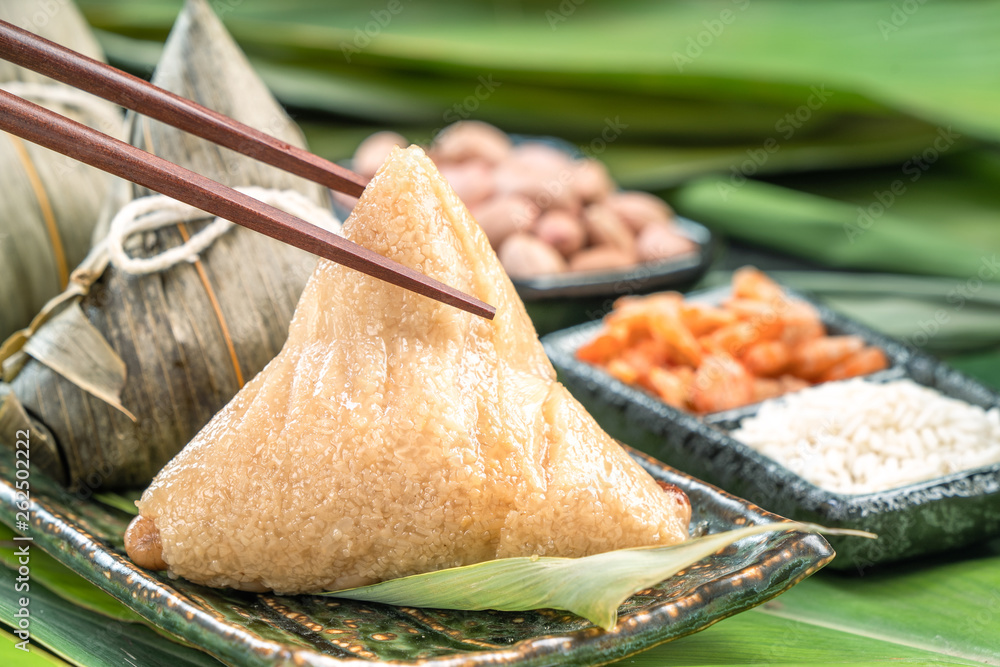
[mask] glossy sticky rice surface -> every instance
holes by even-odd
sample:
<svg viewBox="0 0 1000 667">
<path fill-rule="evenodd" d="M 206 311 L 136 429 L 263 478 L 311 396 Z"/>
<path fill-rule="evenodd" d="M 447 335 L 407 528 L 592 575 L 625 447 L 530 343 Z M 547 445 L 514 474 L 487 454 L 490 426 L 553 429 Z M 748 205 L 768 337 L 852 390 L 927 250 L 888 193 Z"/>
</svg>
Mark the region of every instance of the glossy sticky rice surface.
<svg viewBox="0 0 1000 667">
<path fill-rule="evenodd" d="M 524 309 L 481 229 L 421 149 L 396 149 L 373 180 L 343 228 L 346 238 L 497 306 L 497 317 L 490 322 L 327 261 L 320 261 L 301 298 L 283 350 L 160 473 L 138 503 L 142 515 L 154 521 L 160 533 L 164 558 L 172 573 L 206 585 L 290 593 L 332 590 L 501 557 L 537 555 L 577 557 L 619 548 L 676 543 L 686 537 L 690 510 L 684 497 L 663 491 L 594 421 L 558 381 Z"/>
</svg>

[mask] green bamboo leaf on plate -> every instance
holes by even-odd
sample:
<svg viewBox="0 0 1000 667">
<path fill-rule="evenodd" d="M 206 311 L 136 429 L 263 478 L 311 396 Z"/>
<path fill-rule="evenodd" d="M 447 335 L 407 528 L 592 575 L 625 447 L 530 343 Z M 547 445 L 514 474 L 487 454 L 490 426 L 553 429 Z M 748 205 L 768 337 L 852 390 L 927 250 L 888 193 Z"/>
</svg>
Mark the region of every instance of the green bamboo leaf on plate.
<svg viewBox="0 0 1000 667">
<path fill-rule="evenodd" d="M 872 533 L 843 529 L 831 529 L 809 523 L 779 522 L 752 526 L 692 539 L 673 546 L 624 549 L 582 558 L 532 557 L 507 558 L 396 579 L 368 586 L 325 593 L 329 596 L 401 606 L 437 608 L 475 611 L 479 610 L 522 611 L 545 608 L 563 609 L 576 614 L 609 631 L 617 624 L 617 609 L 631 595 L 665 580 L 691 565 L 744 538 L 764 533 L 790 530 L 875 538 Z"/>
</svg>

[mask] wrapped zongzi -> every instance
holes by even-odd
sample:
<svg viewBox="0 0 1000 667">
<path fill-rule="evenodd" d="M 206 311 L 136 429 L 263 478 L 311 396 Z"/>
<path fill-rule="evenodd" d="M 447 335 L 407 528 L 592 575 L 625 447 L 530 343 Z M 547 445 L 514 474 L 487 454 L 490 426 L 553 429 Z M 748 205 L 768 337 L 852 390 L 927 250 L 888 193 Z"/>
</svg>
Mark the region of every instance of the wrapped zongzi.
<svg viewBox="0 0 1000 667">
<path fill-rule="evenodd" d="M 315 263 L 315 257 L 242 227 L 232 227 L 197 255 L 168 261 L 168 253 L 217 223 L 195 215 L 193 219 L 127 236 L 122 248 L 128 257 L 154 260 L 156 271 L 141 276 L 106 258 L 116 244 L 103 242 L 76 273 L 77 295 L 56 306 L 47 322 L 3 362 L 11 391 L 0 408 L 0 430 L 17 424 L 17 416 L 30 415 L 54 455 L 45 470 L 84 491 L 101 487 L 143 485 L 252 377 L 281 349 L 296 301 Z M 204 0 L 189 0 L 173 29 L 152 82 L 295 145 L 304 144 L 300 132 L 270 94 Z M 319 186 L 144 117 L 136 116 L 131 124 L 131 143 L 230 186 L 258 186 L 300 205 L 304 201 L 329 219 L 327 193 Z M 141 203 L 143 215 L 152 215 L 158 206 L 173 210 L 174 200 L 138 199 L 151 193 L 124 183 L 125 197 L 110 208 L 117 211 L 130 200 Z M 102 231 L 115 230 L 121 214 Z"/>
<path fill-rule="evenodd" d="M 42 306 L 67 286 L 70 271 L 85 257 L 91 245 L 91 236 L 111 180 L 104 172 L 0 131 L 0 341 L 28 324 Z M 0 59 L 0 88 L 114 136 L 119 136 L 123 129 L 123 117 L 115 105 Z M 0 4 L 0 19 L 28 30 L 96 59 L 102 59 L 101 50 L 74 4 L 68 0 L 58 3 L 39 3 L 35 0 L 3 0 Z"/>
</svg>

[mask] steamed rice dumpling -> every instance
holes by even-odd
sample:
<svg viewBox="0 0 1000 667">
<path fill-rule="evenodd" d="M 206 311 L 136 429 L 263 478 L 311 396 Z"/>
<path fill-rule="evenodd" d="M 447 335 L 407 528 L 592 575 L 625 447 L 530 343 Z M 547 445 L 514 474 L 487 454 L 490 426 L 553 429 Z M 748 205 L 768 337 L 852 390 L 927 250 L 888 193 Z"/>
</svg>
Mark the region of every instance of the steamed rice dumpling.
<svg viewBox="0 0 1000 667">
<path fill-rule="evenodd" d="M 70 273 L 91 248 L 91 236 L 111 180 L 104 172 L 4 132 L 0 132 L 0 341 L 28 324 L 42 306 L 66 287 Z M 0 88 L 116 137 L 122 132 L 123 119 L 117 106 L 0 59 Z M 0 18 L 96 59 L 102 59 L 103 55 L 88 26 L 74 4 L 65 0 L 43 9 L 36 0 L 1 0 Z"/>
<path fill-rule="evenodd" d="M 175 574 L 205 585 L 295 593 L 337 589 L 503 557 L 538 555 L 577 557 L 620 548 L 676 543 L 686 537 L 691 508 L 681 491 L 664 491 L 596 423 L 558 381 L 521 303 L 482 230 L 421 149 L 394 151 L 367 189 L 344 228 L 345 236 L 361 245 L 497 306 L 497 318 L 488 321 L 321 259 L 300 300 L 283 350 L 162 470 L 138 503 L 140 511 L 125 540 L 130 556 L 140 565 L 165 565 Z"/>
<path fill-rule="evenodd" d="M 108 487 L 143 486 L 231 399 L 248 378 L 260 371 L 281 349 L 297 300 L 316 263 L 314 256 L 237 225 L 217 239 L 192 262 L 181 261 L 158 273 L 139 276 L 107 261 L 80 271 L 74 286 L 86 282 L 86 289 L 25 342 L 19 358 L 2 360 L 10 391 L 0 395 L 0 441 L 13 443 L 16 430 L 30 427 L 49 456 L 33 458 L 35 466 L 82 493 Z M 188 0 L 170 35 L 153 78 L 155 84 L 297 146 L 305 145 L 300 131 L 275 100 L 205 0 Z M 133 115 L 130 139 L 134 145 L 232 187 L 247 186 L 298 193 L 318 210 L 329 210 L 328 196 L 320 186 L 151 119 Z M 211 224 L 211 215 L 131 236 L 125 244 L 129 257 L 147 259 L 163 256 Z M 114 213 L 131 201 L 153 193 L 122 181 L 108 201 Z M 117 393 L 117 405 L 107 394 Z M 6 413 L 22 419 L 3 419 Z"/>
</svg>

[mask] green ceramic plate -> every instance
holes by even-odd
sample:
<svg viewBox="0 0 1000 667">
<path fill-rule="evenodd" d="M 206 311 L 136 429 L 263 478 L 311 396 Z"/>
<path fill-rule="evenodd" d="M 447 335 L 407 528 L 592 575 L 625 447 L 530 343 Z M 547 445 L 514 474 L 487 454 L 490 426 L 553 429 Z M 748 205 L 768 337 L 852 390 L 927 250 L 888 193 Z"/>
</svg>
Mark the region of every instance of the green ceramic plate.
<svg viewBox="0 0 1000 667">
<path fill-rule="evenodd" d="M 700 630 L 720 620 L 772 598 L 828 563 L 834 552 L 821 536 L 796 532 L 773 533 L 748 538 L 651 589 L 639 592 L 621 607 L 618 626 L 608 633 L 577 617 L 554 610 L 519 613 L 426 610 L 332 600 L 327 597 L 258 595 L 206 588 L 137 568 L 125 556 L 121 537 L 131 515 L 91 499 L 76 498 L 34 470 L 30 476 L 29 530 L 34 544 L 135 610 L 151 622 L 197 645 L 226 663 L 237 665 L 340 666 L 382 661 L 392 664 L 432 667 L 494 665 L 589 665 L 606 663 Z M 694 510 L 692 530 L 699 533 L 716 532 L 747 524 L 781 520 L 776 516 L 631 450 L 632 456 L 658 480 L 679 486 L 689 494 Z M 16 528 L 18 501 L 9 449 L 0 446 L 0 520 Z"/>
</svg>

